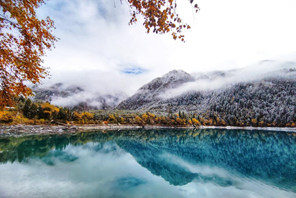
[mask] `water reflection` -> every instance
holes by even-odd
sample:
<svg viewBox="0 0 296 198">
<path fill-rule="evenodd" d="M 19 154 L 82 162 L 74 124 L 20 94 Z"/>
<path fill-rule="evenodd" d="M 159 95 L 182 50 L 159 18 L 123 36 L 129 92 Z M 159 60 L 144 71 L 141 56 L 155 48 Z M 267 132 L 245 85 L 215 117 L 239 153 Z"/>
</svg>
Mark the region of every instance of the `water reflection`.
<svg viewBox="0 0 296 198">
<path fill-rule="evenodd" d="M 45 193 L 50 197 L 79 197 L 83 196 L 92 197 L 186 197 L 194 196 L 211 197 L 221 196 L 234 197 L 296 197 L 296 138 L 294 133 L 261 131 L 225 130 L 213 130 L 206 129 L 197 131 L 183 130 L 161 130 L 117 131 L 53 135 L 14 137 L 0 137 L 0 194 L 6 197 L 29 197 L 33 195 L 39 196 Z M 16 189 L 23 193 L 18 195 Z"/>
</svg>

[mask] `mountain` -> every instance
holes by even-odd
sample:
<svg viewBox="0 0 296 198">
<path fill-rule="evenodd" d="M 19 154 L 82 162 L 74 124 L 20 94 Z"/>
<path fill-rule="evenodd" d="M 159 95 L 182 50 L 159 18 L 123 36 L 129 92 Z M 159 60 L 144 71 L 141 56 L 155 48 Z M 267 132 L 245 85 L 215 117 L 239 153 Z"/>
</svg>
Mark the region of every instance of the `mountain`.
<svg viewBox="0 0 296 198">
<path fill-rule="evenodd" d="M 48 87 L 33 87 L 33 91 L 35 95 L 33 99 L 36 101 L 47 101 L 59 106 L 68 107 L 72 109 L 77 110 L 83 111 L 93 109 L 111 109 L 118 105 L 119 103 L 126 96 L 123 94 L 117 94 L 115 95 L 107 94 L 91 93 L 78 86 L 67 86 L 62 83 L 57 83 L 53 85 Z"/>
<path fill-rule="evenodd" d="M 68 87 L 64 87 L 63 83 L 57 83 L 47 88 L 43 88 L 37 87 L 38 86 L 33 87 L 34 97 L 35 100 L 47 101 L 51 102 L 55 97 L 60 97 L 65 98 L 70 96 L 74 94 L 80 93 L 84 91 L 81 87 L 75 86 Z"/>
<path fill-rule="evenodd" d="M 195 79 L 189 74 L 181 70 L 173 70 L 166 74 L 162 77 L 157 78 L 153 80 L 149 83 L 143 86 L 132 96 L 120 103 L 117 107 L 119 109 L 123 109 L 136 110 L 140 109 L 144 107 L 153 105 L 153 103 L 158 102 L 161 100 L 158 96 L 162 93 L 164 93 L 166 90 L 175 88 L 187 82 L 191 82 Z"/>
<path fill-rule="evenodd" d="M 292 67 L 296 64 L 292 63 L 283 64 L 266 61 L 259 64 L 265 66 L 272 65 L 266 71 L 256 72 L 253 68 L 249 69 L 233 70 L 226 72 L 215 72 L 191 75 L 183 71 L 172 71 L 162 77 L 156 79 L 145 85 L 138 90 L 136 94 L 126 99 L 117 106 L 118 109 L 123 109 L 144 111 L 161 112 L 165 113 L 182 111 L 198 115 L 199 117 L 219 119 L 223 119 L 227 125 L 249 125 L 250 122 L 273 123 L 274 126 L 284 126 L 288 123 L 296 122 L 296 69 Z"/>
</svg>

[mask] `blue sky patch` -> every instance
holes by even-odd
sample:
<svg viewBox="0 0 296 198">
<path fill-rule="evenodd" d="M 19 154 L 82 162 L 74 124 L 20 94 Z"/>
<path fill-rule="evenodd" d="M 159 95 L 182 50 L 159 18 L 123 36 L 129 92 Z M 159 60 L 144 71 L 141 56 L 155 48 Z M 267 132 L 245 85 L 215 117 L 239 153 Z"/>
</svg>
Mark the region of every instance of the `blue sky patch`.
<svg viewBox="0 0 296 198">
<path fill-rule="evenodd" d="M 123 68 L 125 69 L 121 70 L 122 73 L 132 75 L 139 75 L 146 72 L 147 70 L 143 68 L 139 67 L 129 67 L 127 68 Z"/>
</svg>

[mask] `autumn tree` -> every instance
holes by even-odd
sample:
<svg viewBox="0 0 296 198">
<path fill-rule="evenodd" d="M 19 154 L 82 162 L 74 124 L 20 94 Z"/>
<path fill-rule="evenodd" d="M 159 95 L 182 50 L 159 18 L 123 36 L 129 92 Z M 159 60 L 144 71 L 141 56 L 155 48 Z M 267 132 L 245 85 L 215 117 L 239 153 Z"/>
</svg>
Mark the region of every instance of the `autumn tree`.
<svg viewBox="0 0 296 198">
<path fill-rule="evenodd" d="M 75 111 L 73 113 L 73 117 L 74 121 L 80 121 L 82 119 L 82 115 Z"/>
<path fill-rule="evenodd" d="M 57 117 L 59 110 L 59 108 L 47 102 L 45 103 L 43 103 L 39 106 L 42 108 L 39 108 L 39 118 L 50 120 L 53 119 L 55 120 Z"/>
<path fill-rule="evenodd" d="M 94 114 L 89 112 L 84 112 L 80 115 L 82 115 L 82 119 L 86 120 L 84 121 L 91 120 L 94 118 Z"/>
<path fill-rule="evenodd" d="M 13 114 L 12 116 L 11 112 L 5 111 L 0 111 L 0 123 L 9 123 L 13 121 Z"/>
<path fill-rule="evenodd" d="M 184 41 L 184 36 L 182 33 L 182 29 L 190 29 L 191 27 L 181 19 L 179 15 L 176 11 L 177 5 L 177 0 L 128 0 L 131 10 L 131 17 L 130 24 L 135 24 L 138 20 L 137 18 L 140 14 L 144 19 L 143 26 L 147 29 L 147 33 L 152 32 L 158 34 L 162 34 L 171 32 L 171 34 L 175 40 L 178 39 Z M 188 0 L 193 6 L 195 12 L 198 12 L 199 8 L 197 4 L 194 4 L 194 0 Z"/>
<path fill-rule="evenodd" d="M 200 126 L 202 124 L 195 118 L 193 118 L 191 119 L 193 124 L 196 125 Z"/>
<path fill-rule="evenodd" d="M 58 39 L 52 34 L 52 30 L 54 27 L 54 23 L 49 17 L 45 19 L 38 19 L 36 13 L 36 9 L 41 6 L 44 2 L 43 0 L 1 0 L 0 3 L 0 107 L 14 104 L 13 103 L 13 99 L 19 95 L 27 96 L 32 94 L 31 89 L 24 83 L 29 82 L 35 84 L 47 75 L 46 70 L 42 65 L 42 58 L 45 54 L 46 49 L 52 49 L 54 42 Z"/>
</svg>

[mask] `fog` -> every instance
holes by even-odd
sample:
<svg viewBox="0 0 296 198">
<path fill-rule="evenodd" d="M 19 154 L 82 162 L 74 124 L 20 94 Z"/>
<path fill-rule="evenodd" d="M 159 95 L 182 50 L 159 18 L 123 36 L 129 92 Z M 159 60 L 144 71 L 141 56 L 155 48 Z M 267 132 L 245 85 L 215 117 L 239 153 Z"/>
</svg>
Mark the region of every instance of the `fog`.
<svg viewBox="0 0 296 198">
<path fill-rule="evenodd" d="M 127 74 L 115 71 L 112 72 L 108 71 L 102 71 L 99 69 L 93 69 L 89 70 L 87 69 L 83 71 L 68 71 L 58 72 L 52 73 L 50 77 L 46 79 L 41 82 L 40 87 L 49 87 L 57 83 L 62 83 L 66 86 L 78 86 L 82 88 L 88 92 L 96 92 L 105 95 L 107 94 L 114 95 L 122 92 L 129 95 L 134 93 L 137 88 L 138 88 L 140 84 L 144 83 L 150 80 L 151 77 L 146 74 Z"/>
<path fill-rule="evenodd" d="M 267 60 L 239 69 L 224 71 L 217 71 L 206 73 L 193 73 L 192 76 L 196 79 L 192 82 L 188 82 L 174 89 L 171 89 L 159 96 L 162 98 L 169 98 L 178 96 L 188 92 L 195 91 L 210 91 L 225 88 L 241 82 L 249 82 L 256 81 L 268 78 L 275 78 L 296 79 L 296 62 L 289 62 L 281 61 Z"/>
<path fill-rule="evenodd" d="M 63 72 L 51 74 L 51 77 L 44 80 L 38 86 L 38 88 L 43 89 L 49 89 L 57 83 L 62 83 L 62 87 L 59 87 L 60 91 L 65 90 L 72 87 L 78 87 L 84 90 L 77 93 L 73 93 L 67 97 L 55 96 L 52 97 L 51 103 L 61 106 L 74 106 L 82 102 L 87 102 L 91 106 L 101 108 L 102 104 L 99 97 L 103 97 L 106 103 L 111 106 L 117 105 L 118 103 L 134 93 L 139 87 L 141 83 L 141 85 L 149 81 L 151 77 L 149 72 L 137 74 L 129 73 L 101 71 L 98 69 L 91 69 L 93 70 L 77 71 Z M 113 100 L 117 98 L 117 102 Z"/>
<path fill-rule="evenodd" d="M 86 102 L 90 106 L 100 108 L 105 104 L 113 107 L 117 105 L 122 101 L 136 92 L 140 87 L 149 82 L 158 76 L 154 73 L 148 70 L 142 70 L 139 68 L 131 67 L 127 67 L 126 70 L 118 71 L 103 71 L 99 69 L 87 69 L 83 71 L 79 71 L 58 72 L 52 73 L 50 78 L 44 79 L 38 87 L 42 89 L 47 89 L 53 86 L 57 83 L 62 83 L 62 85 L 58 88 L 60 91 L 75 87 L 83 88 L 83 91 L 72 93 L 67 97 L 55 96 L 52 97 L 51 103 L 60 106 L 74 106 L 82 102 Z M 190 74 L 196 79 L 192 82 L 185 83 L 177 88 L 167 90 L 167 91 L 158 96 L 164 99 L 178 96 L 188 92 L 197 91 L 211 91 L 226 88 L 240 82 L 246 82 L 257 81 L 266 78 L 286 78 L 295 79 L 296 61 L 266 60 L 238 69 L 207 72 L 203 73 L 199 72 L 194 72 Z"/>
</svg>

